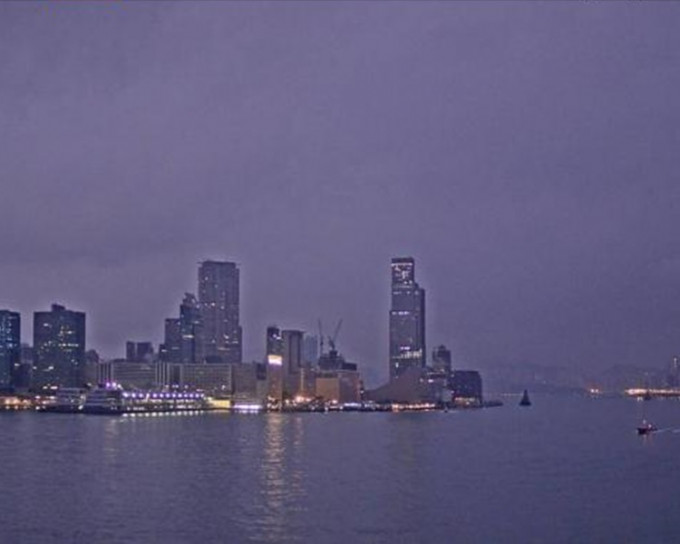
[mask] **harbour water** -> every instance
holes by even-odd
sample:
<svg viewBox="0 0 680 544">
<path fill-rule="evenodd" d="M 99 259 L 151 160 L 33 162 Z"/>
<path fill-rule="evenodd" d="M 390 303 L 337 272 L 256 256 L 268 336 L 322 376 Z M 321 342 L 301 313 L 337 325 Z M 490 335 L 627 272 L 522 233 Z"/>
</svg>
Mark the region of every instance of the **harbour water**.
<svg viewBox="0 0 680 544">
<path fill-rule="evenodd" d="M 532 395 L 533 407 L 521 408 L 513 397 L 503 407 L 455 412 L 401 413 L 270 414 L 244 415 L 214 413 L 126 417 L 23 413 L 0 413 L 1 541 L 15 543 L 166 543 L 315 542 L 319 543 L 558 542 L 679 542 L 680 530 L 680 400 L 638 402 L 632 399 L 543 396 Z M 635 428 L 644 417 L 654 422 L 661 430 L 648 437 L 637 437 Z"/>
</svg>

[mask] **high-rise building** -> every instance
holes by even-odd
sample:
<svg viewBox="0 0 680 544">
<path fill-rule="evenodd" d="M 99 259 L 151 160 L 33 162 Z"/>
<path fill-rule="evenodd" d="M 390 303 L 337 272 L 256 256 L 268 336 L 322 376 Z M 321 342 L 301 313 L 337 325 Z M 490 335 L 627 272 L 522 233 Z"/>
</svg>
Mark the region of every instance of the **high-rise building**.
<svg viewBox="0 0 680 544">
<path fill-rule="evenodd" d="M 265 351 L 265 361 L 267 370 L 268 392 L 268 396 L 281 403 L 283 395 L 283 344 L 281 330 L 276 326 L 273 325 L 266 328 Z"/>
<path fill-rule="evenodd" d="M 282 359 L 284 396 L 292 398 L 303 393 L 305 389 L 304 381 L 307 376 L 305 376 L 302 354 L 302 344 L 303 332 L 299 330 L 281 330 L 282 346 Z"/>
<path fill-rule="evenodd" d="M 439 345 L 432 353 L 432 370 L 447 375 L 445 376 L 450 376 L 452 369 L 452 360 L 451 351 L 443 345 Z"/>
<path fill-rule="evenodd" d="M 199 304 L 196 298 L 193 294 L 187 293 L 184 298 L 180 306 L 180 317 L 179 322 L 181 339 L 180 356 L 181 363 L 200 363 L 204 362 L 203 347 L 203 339 L 202 335 L 203 329 L 201 312 Z"/>
<path fill-rule="evenodd" d="M 84 377 L 85 349 L 85 313 L 69 310 L 60 305 L 53 304 L 50 312 L 34 312 L 34 353 L 33 390 L 60 387 L 78 387 L 82 385 Z"/>
<path fill-rule="evenodd" d="M 180 318 L 168 318 L 165 320 L 164 335 L 164 342 L 159 350 L 160 354 L 160 358 L 162 362 L 181 363 L 181 352 L 182 340 L 180 322 Z"/>
<path fill-rule="evenodd" d="M 7 310 L 0 310 L 0 389 L 6 389 L 15 384 L 15 379 L 19 374 L 21 359 L 20 328 L 20 314 Z"/>
<path fill-rule="evenodd" d="M 239 310 L 240 306 L 239 297 L 239 270 L 234 262 L 208 261 L 200 263 L 198 275 L 198 301 L 200 305 L 203 324 L 202 352 L 207 362 L 215 362 L 236 363 L 242 361 L 242 330 L 240 324 Z"/>
<path fill-rule="evenodd" d="M 391 380 L 410 368 L 424 368 L 426 363 L 425 324 L 425 292 L 415 280 L 415 260 L 409 256 L 401 258 L 393 258 L 391 262 L 391 307 L 389 317 L 389 371 Z"/>
<path fill-rule="evenodd" d="M 152 342 L 140 342 L 128 341 L 126 344 L 126 361 L 131 362 L 152 362 L 154 358 L 154 350 Z"/>
<path fill-rule="evenodd" d="M 314 366 L 318 364 L 319 356 L 319 340 L 318 336 L 314 335 L 304 334 L 303 339 L 303 362 L 308 365 Z"/>
</svg>

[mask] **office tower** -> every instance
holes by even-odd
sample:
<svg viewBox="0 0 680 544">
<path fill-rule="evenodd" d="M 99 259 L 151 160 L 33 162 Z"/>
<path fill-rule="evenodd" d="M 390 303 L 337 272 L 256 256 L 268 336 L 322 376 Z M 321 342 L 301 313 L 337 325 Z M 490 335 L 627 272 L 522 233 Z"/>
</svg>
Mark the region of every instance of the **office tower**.
<svg viewBox="0 0 680 544">
<path fill-rule="evenodd" d="M 196 298 L 193 294 L 187 293 L 184 298 L 180 306 L 180 317 L 179 321 L 181 339 L 180 356 L 181 363 L 204 363 L 202 332 L 203 332 L 202 319 L 200 307 Z"/>
<path fill-rule="evenodd" d="M 283 382 L 284 394 L 292 398 L 302 393 L 304 387 L 302 383 L 304 377 L 302 355 L 302 344 L 303 332 L 298 330 L 281 330 L 282 346 L 282 354 Z"/>
<path fill-rule="evenodd" d="M 0 310 L 0 390 L 9 388 L 15 384 L 16 380 L 19 376 L 21 359 L 20 328 L 20 314 L 7 310 Z"/>
<path fill-rule="evenodd" d="M 268 392 L 268 396 L 275 400 L 281 402 L 283 395 L 283 344 L 281 332 L 279 328 L 275 326 L 270 326 L 266 328 L 265 351 L 265 359 L 267 370 Z"/>
<path fill-rule="evenodd" d="M 318 336 L 305 334 L 303 337 L 303 362 L 308 365 L 315 366 L 318 364 L 319 356 L 319 340 Z"/>
<path fill-rule="evenodd" d="M 277 366 L 282 366 L 283 362 L 283 344 L 281 330 L 276 326 L 268 326 L 266 332 L 266 361 L 268 365 Z"/>
<path fill-rule="evenodd" d="M 424 368 L 426 360 L 425 329 L 425 291 L 415 282 L 415 260 L 409 256 L 404 258 L 393 258 L 391 262 L 391 308 L 389 316 L 389 370 L 391 379 L 395 378 L 409 368 Z"/>
<path fill-rule="evenodd" d="M 79 387 L 83 384 L 85 355 L 85 314 L 81 312 L 71 311 L 60 305 L 53 304 L 50 312 L 34 312 L 34 361 L 33 390 L 50 389 L 61 387 Z"/>
<path fill-rule="evenodd" d="M 126 361 L 133 362 L 152 362 L 154 357 L 154 350 L 151 342 L 138 342 L 128 341 L 126 344 Z"/>
<path fill-rule="evenodd" d="M 168 318 L 165 320 L 164 337 L 164 342 L 160 350 L 160 357 L 163 362 L 177 363 L 181 362 L 181 349 L 182 341 L 181 334 L 180 319 L 176 318 Z"/>
<path fill-rule="evenodd" d="M 282 359 L 284 372 L 289 375 L 298 373 L 302 367 L 302 344 L 303 332 L 298 330 L 281 330 L 282 346 Z"/>
<path fill-rule="evenodd" d="M 452 362 L 451 351 L 443 345 L 439 345 L 432 353 L 432 368 L 435 372 L 439 372 L 448 376 L 451 374 L 452 366 Z"/>
<path fill-rule="evenodd" d="M 234 262 L 205 261 L 200 264 L 198 276 L 198 300 L 200 305 L 203 322 L 203 345 L 202 352 L 207 362 L 219 362 L 232 363 L 241 362 L 242 356 L 242 331 L 239 319 L 239 270 Z"/>
</svg>

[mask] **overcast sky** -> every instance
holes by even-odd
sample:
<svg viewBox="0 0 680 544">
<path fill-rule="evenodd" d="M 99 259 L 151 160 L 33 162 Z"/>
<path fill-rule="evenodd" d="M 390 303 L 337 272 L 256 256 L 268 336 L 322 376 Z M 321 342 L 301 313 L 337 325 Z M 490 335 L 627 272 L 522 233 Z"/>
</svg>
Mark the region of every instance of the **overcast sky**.
<svg viewBox="0 0 680 544">
<path fill-rule="evenodd" d="M 451 346 L 458 368 L 524 361 L 581 368 L 626 364 L 659 367 L 680 350 L 680 3 L 649 2 L 332 2 L 0 3 L 0 307 L 22 311 L 24 341 L 32 341 L 32 313 L 56 301 L 87 312 L 88 344 L 107 356 L 122 356 L 126 339 L 161 341 L 164 318 L 176 315 L 184 291 L 196 291 L 197 261 L 208 258 L 234 260 L 241 266 L 245 358 L 262 359 L 266 324 L 315 331 L 319 316 L 329 331 L 343 318 L 338 347 L 374 380 L 387 376 L 389 261 L 392 256 L 411 255 L 417 259 L 417 279 L 427 292 L 427 343 Z"/>
</svg>

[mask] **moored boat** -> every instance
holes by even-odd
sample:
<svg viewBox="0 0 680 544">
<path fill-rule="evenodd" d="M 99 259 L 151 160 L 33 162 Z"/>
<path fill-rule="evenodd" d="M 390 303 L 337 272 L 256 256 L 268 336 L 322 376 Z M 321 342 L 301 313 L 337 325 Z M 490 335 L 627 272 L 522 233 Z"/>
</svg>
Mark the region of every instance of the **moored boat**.
<svg viewBox="0 0 680 544">
<path fill-rule="evenodd" d="M 81 412 L 88 414 L 116 415 L 129 413 L 176 412 L 203 411 L 212 409 L 211 405 L 202 393 L 189 392 L 137 391 L 126 391 L 121 388 L 109 385 L 104 387 L 99 387 L 88 394 Z"/>
<path fill-rule="evenodd" d="M 67 413 L 80 413 L 85 399 L 85 390 L 78 388 L 62 388 L 57 391 L 54 401 L 46 403 L 45 405 L 41 407 L 41 410 L 46 412 Z"/>
</svg>

